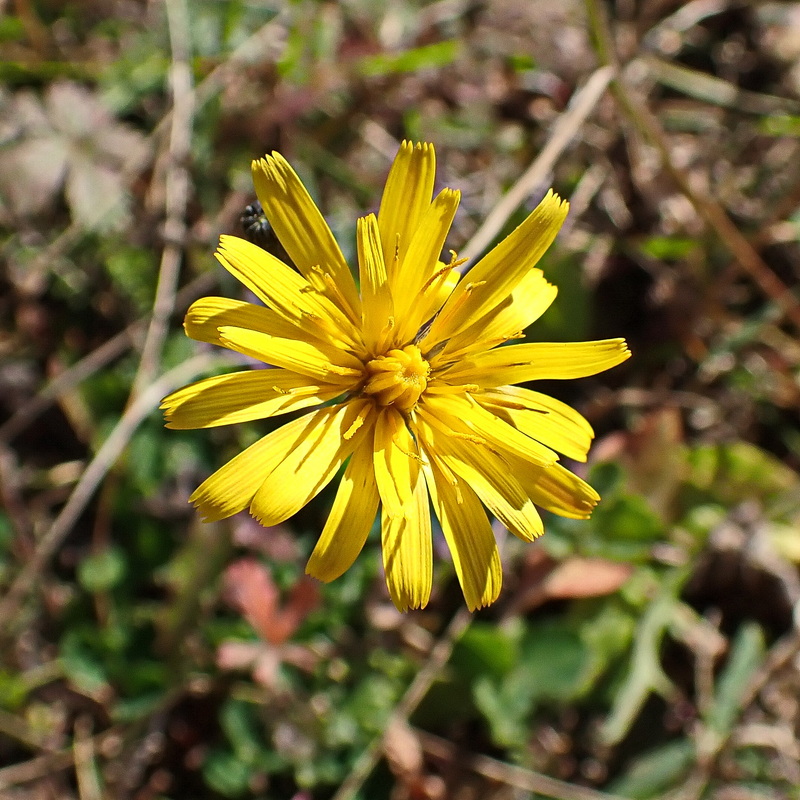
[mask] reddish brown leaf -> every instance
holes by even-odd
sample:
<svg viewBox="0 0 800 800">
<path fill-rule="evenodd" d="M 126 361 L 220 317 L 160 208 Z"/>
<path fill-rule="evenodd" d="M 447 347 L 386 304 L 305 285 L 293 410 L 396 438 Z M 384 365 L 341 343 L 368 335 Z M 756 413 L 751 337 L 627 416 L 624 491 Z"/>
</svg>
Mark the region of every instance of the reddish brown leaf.
<svg viewBox="0 0 800 800">
<path fill-rule="evenodd" d="M 575 557 L 562 562 L 546 577 L 541 588 L 543 595 L 549 599 L 562 599 L 603 596 L 617 591 L 631 575 L 634 568 L 630 565 L 598 558 L 583 558 Z"/>
</svg>

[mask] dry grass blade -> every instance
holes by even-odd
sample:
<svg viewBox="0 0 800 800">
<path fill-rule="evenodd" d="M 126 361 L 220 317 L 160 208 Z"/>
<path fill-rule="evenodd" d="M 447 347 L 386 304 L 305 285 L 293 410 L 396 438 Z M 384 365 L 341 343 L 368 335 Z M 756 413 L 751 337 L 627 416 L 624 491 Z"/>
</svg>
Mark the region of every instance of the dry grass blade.
<svg viewBox="0 0 800 800">
<path fill-rule="evenodd" d="M 800 103 L 795 100 L 741 89 L 728 81 L 651 56 L 644 56 L 643 61 L 653 78 L 660 83 L 693 98 L 723 107 L 738 109 L 743 112 L 755 114 L 796 114 L 800 112 Z"/>
</svg>

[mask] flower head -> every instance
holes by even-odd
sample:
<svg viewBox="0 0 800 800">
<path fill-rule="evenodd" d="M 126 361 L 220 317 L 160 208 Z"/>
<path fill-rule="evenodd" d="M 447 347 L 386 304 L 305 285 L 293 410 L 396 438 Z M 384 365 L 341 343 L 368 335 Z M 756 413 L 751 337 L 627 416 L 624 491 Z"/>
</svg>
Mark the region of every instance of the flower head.
<svg viewBox="0 0 800 800">
<path fill-rule="evenodd" d="M 357 221 L 358 285 L 325 221 L 291 166 L 277 153 L 252 163 L 256 192 L 266 215 L 296 270 L 253 244 L 232 236 L 223 236 L 216 258 L 263 302 L 263 306 L 217 297 L 200 298 L 188 311 L 184 327 L 191 338 L 230 348 L 272 366 L 205 379 L 175 392 L 163 401 L 169 428 L 210 427 L 310 409 L 253 444 L 204 481 L 190 498 L 206 520 L 219 520 L 246 509 L 265 527 L 285 521 L 318 494 L 346 463 L 330 514 L 306 568 L 309 574 L 327 582 L 341 575 L 358 557 L 380 508 L 383 558 L 389 594 L 399 610 L 422 607 L 428 602 L 432 581 L 431 503 L 438 518 L 470 610 L 493 603 L 503 579 L 497 545 L 485 507 L 513 534 L 529 542 L 544 532 L 536 505 L 567 518 L 587 518 L 600 498 L 593 489 L 558 463 L 558 453 L 583 462 L 594 433 L 582 416 L 560 401 L 514 384 L 542 379 L 583 377 L 608 369 L 631 355 L 623 339 L 573 343 L 502 344 L 516 337 L 548 308 L 557 291 L 534 266 L 558 233 L 567 213 L 567 203 L 551 192 L 517 229 L 461 276 L 455 253 L 447 263 L 439 260 L 459 201 L 459 192 L 445 189 L 432 199 L 436 158 L 432 145 L 403 143 L 390 171 L 377 217 L 372 214 Z"/>
</svg>

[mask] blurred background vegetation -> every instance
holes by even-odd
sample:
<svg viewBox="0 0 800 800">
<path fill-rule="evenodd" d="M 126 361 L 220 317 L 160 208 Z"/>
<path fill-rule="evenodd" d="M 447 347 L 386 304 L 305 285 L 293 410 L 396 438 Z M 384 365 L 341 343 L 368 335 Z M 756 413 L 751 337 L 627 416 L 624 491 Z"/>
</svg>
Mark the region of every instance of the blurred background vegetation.
<svg viewBox="0 0 800 800">
<path fill-rule="evenodd" d="M 0 795 L 5 800 L 200 800 L 206 798 L 462 800 L 649 798 L 745 800 L 800 797 L 800 640 L 795 609 L 800 598 L 800 344 L 800 249 L 800 3 L 654 0 L 388 0 L 262 2 L 207 0 L 5 0 L 0 8 Z M 542 388 L 582 410 L 599 435 L 586 475 L 604 499 L 589 523 L 549 518 L 544 539 L 524 547 L 499 531 L 506 575 L 500 602 L 470 618 L 440 541 L 432 603 L 422 612 L 399 616 L 385 594 L 376 535 L 346 576 L 326 587 L 303 578 L 303 566 L 333 498 L 329 490 L 286 524 L 266 531 L 244 516 L 203 526 L 186 502 L 197 483 L 274 423 L 192 432 L 166 431 L 156 408 L 161 397 L 187 381 L 230 368 L 230 357 L 185 339 L 179 322 L 192 299 L 206 294 L 243 295 L 211 256 L 219 233 L 241 233 L 239 217 L 253 198 L 249 160 L 277 148 L 294 164 L 352 260 L 356 216 L 375 210 L 390 161 L 403 137 L 436 143 L 439 185 L 461 189 L 464 198 L 448 246 L 459 250 L 512 229 L 550 185 L 573 202 L 568 224 L 540 266 L 561 291 L 554 306 L 528 333 L 543 341 L 627 336 L 635 357 L 607 375 Z M 494 209 L 494 229 L 479 227 Z"/>
</svg>

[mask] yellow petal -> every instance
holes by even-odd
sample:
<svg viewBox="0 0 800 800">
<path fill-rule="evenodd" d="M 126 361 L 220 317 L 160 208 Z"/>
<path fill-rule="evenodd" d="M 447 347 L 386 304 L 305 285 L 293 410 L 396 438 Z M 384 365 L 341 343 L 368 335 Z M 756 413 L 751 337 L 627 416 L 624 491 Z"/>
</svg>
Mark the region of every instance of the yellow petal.
<svg viewBox="0 0 800 800">
<path fill-rule="evenodd" d="M 337 305 L 313 287 L 311 283 L 284 263 L 266 251 L 247 241 L 234 236 L 222 236 L 216 256 L 220 263 L 268 306 L 288 319 L 304 326 L 316 326 L 320 328 L 319 334 L 350 343 L 358 341 L 358 336 L 351 321 Z"/>
<path fill-rule="evenodd" d="M 541 393 L 514 386 L 507 386 L 488 391 L 474 395 L 476 401 L 485 408 L 529 436 L 574 460 L 585 461 L 594 435 L 592 428 L 583 416 L 566 404 Z"/>
<path fill-rule="evenodd" d="M 420 218 L 431 204 L 435 175 L 435 155 L 433 145 L 427 143 L 414 145 L 405 140 L 401 145 L 388 175 L 379 211 L 378 218 L 385 263 L 391 276 L 396 263 L 395 254 L 402 260 L 418 227 Z"/>
<path fill-rule="evenodd" d="M 489 605 L 497 599 L 502 585 L 502 571 L 499 554 L 494 535 L 486 514 L 477 497 L 467 485 L 462 483 L 457 487 L 452 486 L 438 467 L 434 459 L 425 469 L 432 501 L 453 559 L 454 567 L 470 612 Z"/>
<path fill-rule="evenodd" d="M 619 364 L 631 356 L 624 338 L 583 342 L 549 343 L 532 343 L 506 346 L 474 355 L 457 363 L 442 375 L 447 382 L 474 384 L 486 388 L 543 379 L 568 379 L 585 377 L 596 374 Z"/>
<path fill-rule="evenodd" d="M 427 492 L 423 472 L 418 469 L 411 502 L 407 516 L 394 516 L 386 513 L 386 508 L 382 516 L 382 550 L 386 580 L 392 601 L 400 611 L 423 607 L 428 604 L 432 582 L 432 547 L 431 526 Z"/>
<path fill-rule="evenodd" d="M 349 387 L 360 381 L 362 376 L 362 365 L 360 361 L 348 353 L 322 342 L 314 343 L 276 337 L 255 331 L 232 327 L 223 327 L 220 331 L 220 339 L 227 346 L 243 354 L 260 360 L 266 363 L 300 373 L 318 381 L 333 383 L 343 387 Z"/>
<path fill-rule="evenodd" d="M 439 273 L 430 282 L 430 286 L 425 291 L 424 295 L 420 300 L 423 310 L 419 318 L 424 322 L 430 320 L 439 310 L 456 287 L 461 278 L 459 270 L 439 262 L 437 268 Z"/>
<path fill-rule="evenodd" d="M 374 454 L 374 466 L 376 481 L 384 507 L 384 516 L 403 516 L 413 512 L 413 492 L 419 476 L 420 462 L 417 445 L 411 434 L 402 415 L 391 405 L 380 410 L 375 427 Z"/>
<path fill-rule="evenodd" d="M 458 489 L 465 485 L 472 488 L 480 499 L 506 528 L 520 539 L 531 541 L 543 533 L 542 521 L 528 494 L 510 469 L 507 461 L 489 448 L 478 443 L 468 441 L 430 426 L 418 415 L 417 430 L 424 443 L 425 453 L 434 453 L 438 462 L 446 466 L 451 472 Z"/>
<path fill-rule="evenodd" d="M 568 204 L 551 191 L 522 224 L 478 262 L 468 273 L 447 301 L 425 341 L 425 345 L 429 347 L 460 332 L 506 299 L 549 247 L 563 224 L 568 211 Z"/>
<path fill-rule="evenodd" d="M 421 216 L 419 224 L 406 253 L 401 252 L 398 270 L 393 274 L 391 282 L 397 318 L 400 323 L 399 341 L 405 341 L 414 335 L 422 322 L 426 321 L 423 315 L 429 302 L 422 297 L 426 292 L 436 295 L 435 287 L 430 282 L 437 271 L 441 254 L 460 200 L 460 192 L 445 188 Z"/>
<path fill-rule="evenodd" d="M 533 501 L 539 506 L 560 516 L 577 519 L 588 519 L 593 509 L 601 498 L 591 486 L 559 464 L 544 468 L 525 468 L 522 462 L 510 459 L 510 466 Z"/>
<path fill-rule="evenodd" d="M 257 196 L 276 235 L 297 268 L 317 289 L 337 303 L 354 323 L 360 318 L 360 303 L 352 274 L 330 229 L 297 174 L 279 152 L 252 162 L 252 173 Z M 326 273 L 331 280 L 324 279 Z"/>
<path fill-rule="evenodd" d="M 507 298 L 479 320 L 448 341 L 439 360 L 454 358 L 473 351 L 489 349 L 518 335 L 541 316 L 551 305 L 557 294 L 557 288 L 546 281 L 541 270 L 535 268 L 530 270 Z"/>
<path fill-rule="evenodd" d="M 374 215 L 370 215 L 358 220 L 357 235 L 357 243 L 362 299 L 362 332 L 365 345 L 370 354 L 377 355 L 386 342 L 390 326 L 393 322 L 393 305 L 381 246 L 377 220 Z"/>
<path fill-rule="evenodd" d="M 225 518 L 244 510 L 250 503 L 257 490 L 279 462 L 283 460 L 294 447 L 314 430 L 319 421 L 328 417 L 336 407 L 332 407 L 309 413 L 284 425 L 253 444 L 204 481 L 188 499 L 197 507 L 204 521 L 213 521 Z"/>
<path fill-rule="evenodd" d="M 469 433 L 485 444 L 500 453 L 512 453 L 534 464 L 543 466 L 554 463 L 558 457 L 556 453 L 522 433 L 484 409 L 468 395 L 435 395 L 426 398 L 417 408 L 417 413 L 429 424 L 442 430 L 451 430 L 458 433 Z"/>
<path fill-rule="evenodd" d="M 316 340 L 315 332 L 318 328 L 301 327 L 291 322 L 273 310 L 246 302 L 218 297 L 204 297 L 194 302 L 187 312 L 184 322 L 184 328 L 188 336 L 196 340 L 223 346 L 219 334 L 219 327 L 230 326 L 249 329 L 275 336 L 308 340 Z"/>
<path fill-rule="evenodd" d="M 306 573 L 322 581 L 329 582 L 343 574 L 352 564 L 360 552 L 373 525 L 379 502 L 379 495 L 375 481 L 372 456 L 373 444 L 367 435 L 355 450 L 346 469 L 324 528 L 307 564 Z"/>
<path fill-rule="evenodd" d="M 281 369 L 261 369 L 212 377 L 189 385 L 171 394 L 162 401 L 161 408 L 165 411 L 166 427 L 174 429 L 206 428 L 259 419 L 298 410 L 330 400 L 342 394 L 342 387 L 316 384 L 306 377 Z"/>
<path fill-rule="evenodd" d="M 362 412 L 371 407 L 370 401 L 353 401 L 316 412 L 315 425 L 304 428 L 303 435 L 297 438 L 292 448 L 265 479 L 253 498 L 250 507 L 250 514 L 266 527 L 279 524 L 300 510 L 327 485 L 369 428 L 364 426 L 353 435 L 346 435 Z"/>
</svg>

